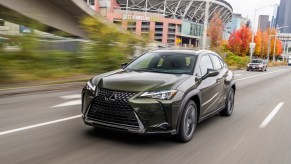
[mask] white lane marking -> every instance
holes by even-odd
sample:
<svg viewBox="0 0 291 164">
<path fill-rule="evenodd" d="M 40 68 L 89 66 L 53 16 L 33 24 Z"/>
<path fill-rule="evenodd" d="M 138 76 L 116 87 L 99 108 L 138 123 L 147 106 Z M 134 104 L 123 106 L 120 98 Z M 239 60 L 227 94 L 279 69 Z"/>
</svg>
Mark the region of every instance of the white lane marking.
<svg viewBox="0 0 291 164">
<path fill-rule="evenodd" d="M 56 108 L 61 107 L 71 106 L 80 105 L 82 103 L 81 99 L 79 100 L 74 100 L 63 103 L 55 106 L 50 107 L 52 108 Z"/>
<path fill-rule="evenodd" d="M 234 76 L 242 76 L 242 74 L 234 74 Z"/>
<path fill-rule="evenodd" d="M 78 115 L 74 116 L 65 118 L 52 121 L 42 123 L 29 126 L 19 128 L 5 131 L 1 132 L 0 131 L 0 136 L 13 133 L 22 131 L 31 129 L 35 128 L 49 125 L 57 123 L 66 121 L 78 118 L 79 118 L 83 115 Z"/>
<path fill-rule="evenodd" d="M 280 102 L 282 103 L 279 103 L 271 113 L 267 116 L 265 120 L 261 123 L 260 128 L 265 128 L 268 124 L 273 118 L 276 114 L 281 108 L 284 104 L 284 102 Z"/>
<path fill-rule="evenodd" d="M 281 70 L 270 72 L 257 75 L 251 76 L 248 77 L 235 80 L 236 81 L 240 81 L 253 78 L 256 77 L 257 77 L 261 76 L 275 73 L 280 72 L 285 70 L 287 69 L 281 69 Z"/>
<path fill-rule="evenodd" d="M 72 94 L 74 95 L 61 96 L 62 99 L 66 100 L 77 99 L 81 99 L 81 94 Z"/>
</svg>

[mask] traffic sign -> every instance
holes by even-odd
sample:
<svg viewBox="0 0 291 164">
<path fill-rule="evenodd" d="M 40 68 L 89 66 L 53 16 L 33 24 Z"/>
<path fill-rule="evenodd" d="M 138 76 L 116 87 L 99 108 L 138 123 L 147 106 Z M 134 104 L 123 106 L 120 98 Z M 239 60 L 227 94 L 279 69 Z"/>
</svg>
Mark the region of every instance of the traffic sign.
<svg viewBox="0 0 291 164">
<path fill-rule="evenodd" d="M 176 43 L 180 44 L 182 41 L 180 38 L 177 38 L 176 41 Z"/>
<path fill-rule="evenodd" d="M 256 43 L 250 43 L 250 49 L 255 49 L 256 45 Z"/>
</svg>

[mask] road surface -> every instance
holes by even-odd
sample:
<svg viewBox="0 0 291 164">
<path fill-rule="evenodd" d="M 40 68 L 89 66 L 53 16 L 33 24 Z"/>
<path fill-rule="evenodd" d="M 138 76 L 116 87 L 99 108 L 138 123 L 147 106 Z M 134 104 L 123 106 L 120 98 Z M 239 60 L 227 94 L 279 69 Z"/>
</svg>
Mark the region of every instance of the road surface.
<svg viewBox="0 0 291 164">
<path fill-rule="evenodd" d="M 192 163 L 201 164 L 291 164 L 291 68 L 287 67 L 269 68 L 268 72 L 258 72 L 234 71 L 237 83 L 237 90 L 234 113 L 231 117 L 227 118 L 218 115 L 199 124 L 196 132 L 192 141 L 185 144 L 178 143 L 168 136 L 143 136 L 97 130 L 84 125 L 80 117 L 80 88 L 75 88 L 70 91 L 50 92 L 13 96 L 0 99 L 0 164 L 19 163 L 23 164 L 58 163 L 108 164 L 115 163 L 121 164 L 142 163 L 147 164 L 151 163 L 188 164 Z"/>
</svg>

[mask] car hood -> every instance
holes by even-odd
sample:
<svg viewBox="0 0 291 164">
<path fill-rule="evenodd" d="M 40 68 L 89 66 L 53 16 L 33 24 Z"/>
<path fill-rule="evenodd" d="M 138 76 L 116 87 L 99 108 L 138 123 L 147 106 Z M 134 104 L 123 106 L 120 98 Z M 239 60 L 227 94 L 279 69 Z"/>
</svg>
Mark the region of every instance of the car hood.
<svg viewBox="0 0 291 164">
<path fill-rule="evenodd" d="M 103 88 L 115 90 L 131 91 L 135 92 L 150 91 L 157 91 L 164 90 L 175 89 L 184 81 L 190 77 L 190 75 L 180 74 L 165 74 L 161 73 L 145 72 L 140 72 L 123 70 L 120 70 L 112 72 L 105 74 L 104 74 L 97 76 L 92 80 L 93 84 L 97 85 L 98 87 Z"/>
</svg>

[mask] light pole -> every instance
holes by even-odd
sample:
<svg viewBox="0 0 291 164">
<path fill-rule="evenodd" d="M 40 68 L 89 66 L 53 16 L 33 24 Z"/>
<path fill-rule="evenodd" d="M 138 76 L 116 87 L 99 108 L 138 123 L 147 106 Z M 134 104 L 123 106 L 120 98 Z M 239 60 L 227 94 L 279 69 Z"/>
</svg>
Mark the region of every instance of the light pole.
<svg viewBox="0 0 291 164">
<path fill-rule="evenodd" d="M 273 57 L 273 63 L 275 63 L 276 50 L 277 38 L 279 32 L 280 34 L 280 31 L 279 30 L 283 28 L 287 28 L 290 26 L 284 26 L 276 28 L 277 32 L 277 35 L 270 35 L 269 38 L 269 48 L 270 46 L 270 36 L 275 36 L 274 48 Z M 269 50 L 268 52 L 268 57 L 269 55 Z"/>
<path fill-rule="evenodd" d="M 268 5 L 255 9 L 255 12 L 253 24 L 252 41 L 250 45 L 250 59 L 252 59 L 254 50 L 255 49 L 255 45 L 254 41 L 256 29 L 255 27 L 257 26 L 255 26 L 257 11 L 270 6 L 274 6 L 278 4 L 274 4 L 272 5 Z"/>
<path fill-rule="evenodd" d="M 126 16 L 128 19 L 128 10 L 129 4 L 129 0 L 127 0 L 126 3 Z"/>
<path fill-rule="evenodd" d="M 209 9 L 210 5 L 209 2 L 210 4 L 209 0 L 206 0 L 205 16 L 204 23 L 203 39 L 202 40 L 202 49 L 205 49 L 207 44 L 207 28 L 209 16 Z"/>
</svg>

